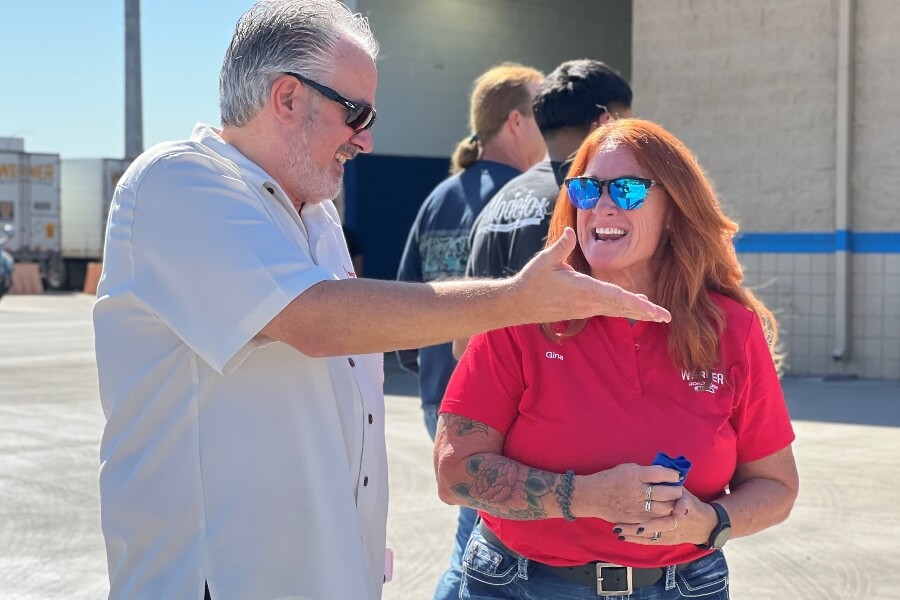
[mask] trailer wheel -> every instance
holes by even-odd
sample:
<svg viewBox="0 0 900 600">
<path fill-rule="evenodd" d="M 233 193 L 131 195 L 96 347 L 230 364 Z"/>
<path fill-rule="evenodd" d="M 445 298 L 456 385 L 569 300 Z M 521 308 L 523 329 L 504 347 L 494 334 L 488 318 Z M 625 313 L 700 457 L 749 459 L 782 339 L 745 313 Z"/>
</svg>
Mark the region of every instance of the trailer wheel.
<svg viewBox="0 0 900 600">
<path fill-rule="evenodd" d="M 45 288 L 54 291 L 62 291 L 68 289 L 68 271 L 65 261 L 61 259 L 56 259 L 48 262 L 46 266 L 44 281 Z"/>
</svg>

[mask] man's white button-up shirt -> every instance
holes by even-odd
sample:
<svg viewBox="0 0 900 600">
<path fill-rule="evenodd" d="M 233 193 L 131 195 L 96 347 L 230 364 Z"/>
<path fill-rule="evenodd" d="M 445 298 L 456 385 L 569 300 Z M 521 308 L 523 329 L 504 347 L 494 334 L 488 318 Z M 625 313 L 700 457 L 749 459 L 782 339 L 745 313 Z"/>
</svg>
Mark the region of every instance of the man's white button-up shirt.
<svg viewBox="0 0 900 600">
<path fill-rule="evenodd" d="M 353 270 L 333 203 L 306 204 L 299 215 L 277 183 L 210 128 L 199 124 L 188 141 L 158 145 L 137 159 L 119 183 L 110 208 L 103 270 L 94 317 L 101 400 L 107 420 L 101 447 L 101 515 L 108 556 L 111 598 L 148 599 L 202 598 L 206 581 L 215 600 L 286 598 L 358 599 L 380 597 L 383 577 L 387 494 L 382 355 L 312 358 L 257 333 L 292 300 L 317 282 L 345 278 Z"/>
</svg>

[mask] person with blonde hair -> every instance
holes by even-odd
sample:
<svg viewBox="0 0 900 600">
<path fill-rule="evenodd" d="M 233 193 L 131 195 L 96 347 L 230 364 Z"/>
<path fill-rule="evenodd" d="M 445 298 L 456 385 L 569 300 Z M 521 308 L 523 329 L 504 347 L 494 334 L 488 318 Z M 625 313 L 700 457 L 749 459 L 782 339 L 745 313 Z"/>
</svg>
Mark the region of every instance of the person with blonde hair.
<svg viewBox="0 0 900 600">
<path fill-rule="evenodd" d="M 623 119 L 596 129 L 579 148 L 554 210 L 546 244 L 553 245 L 573 227 L 579 243 L 567 260 L 571 268 L 667 306 L 673 315 L 671 323 L 647 323 L 611 316 L 511 327 L 473 336 L 449 385 L 441 408 L 434 457 L 440 497 L 446 502 L 478 509 L 482 518 L 464 553 L 461 599 L 627 596 L 635 599 L 728 598 L 728 568 L 721 548 L 729 538 L 749 536 L 786 519 L 798 492 L 798 477 L 791 447 L 794 435 L 778 378 L 775 321 L 769 310 L 746 288 L 732 242 L 738 226 L 723 214 L 712 188 L 691 152 L 669 132 L 648 121 Z"/>
<path fill-rule="evenodd" d="M 463 277 L 468 259 L 470 230 L 475 219 L 492 196 L 511 179 L 541 160 L 547 150 L 534 118 L 532 101 L 544 75 L 535 69 L 514 63 L 505 63 L 488 70 L 475 80 L 470 99 L 470 134 L 458 144 L 451 160 L 451 176 L 439 184 L 424 201 L 411 228 L 399 267 L 398 280 L 419 282 L 458 279 Z M 452 355 L 451 343 L 398 352 L 401 366 L 419 376 L 424 419 L 430 438 L 434 439 L 438 407 L 456 362 Z M 460 558 L 475 519 L 475 512 L 463 507 L 460 516 L 450 566 L 439 581 L 434 599 L 457 598 L 461 573 Z"/>
</svg>

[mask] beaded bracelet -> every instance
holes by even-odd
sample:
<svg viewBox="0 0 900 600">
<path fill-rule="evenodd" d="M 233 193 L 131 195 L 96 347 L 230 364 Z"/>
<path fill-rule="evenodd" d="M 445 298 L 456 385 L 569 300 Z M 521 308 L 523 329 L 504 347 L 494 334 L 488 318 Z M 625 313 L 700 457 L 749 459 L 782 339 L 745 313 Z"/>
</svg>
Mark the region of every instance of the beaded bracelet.
<svg viewBox="0 0 900 600">
<path fill-rule="evenodd" d="M 571 498 L 574 488 L 573 478 L 575 474 L 573 470 L 569 470 L 563 475 L 561 484 L 557 488 L 555 492 L 557 496 L 559 505 L 563 516 L 565 520 L 570 522 L 575 520 L 575 516 L 571 513 L 570 508 Z"/>
</svg>

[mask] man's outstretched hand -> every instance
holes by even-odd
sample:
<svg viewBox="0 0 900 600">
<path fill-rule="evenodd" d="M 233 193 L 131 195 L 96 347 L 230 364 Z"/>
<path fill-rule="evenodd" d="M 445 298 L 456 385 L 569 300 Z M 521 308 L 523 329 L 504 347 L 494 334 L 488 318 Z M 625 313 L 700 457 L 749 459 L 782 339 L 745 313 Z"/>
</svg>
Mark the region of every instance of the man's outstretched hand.
<svg viewBox="0 0 900 600">
<path fill-rule="evenodd" d="M 575 231 L 567 227 L 562 236 L 552 245 L 536 255 L 515 278 L 515 287 L 522 309 L 528 313 L 525 320 L 532 322 L 550 322 L 584 318 L 601 315 L 659 322 L 670 322 L 671 316 L 667 310 L 650 302 L 644 295 L 631 293 L 614 284 L 603 282 L 575 271 L 565 262 L 577 243 Z"/>
</svg>

